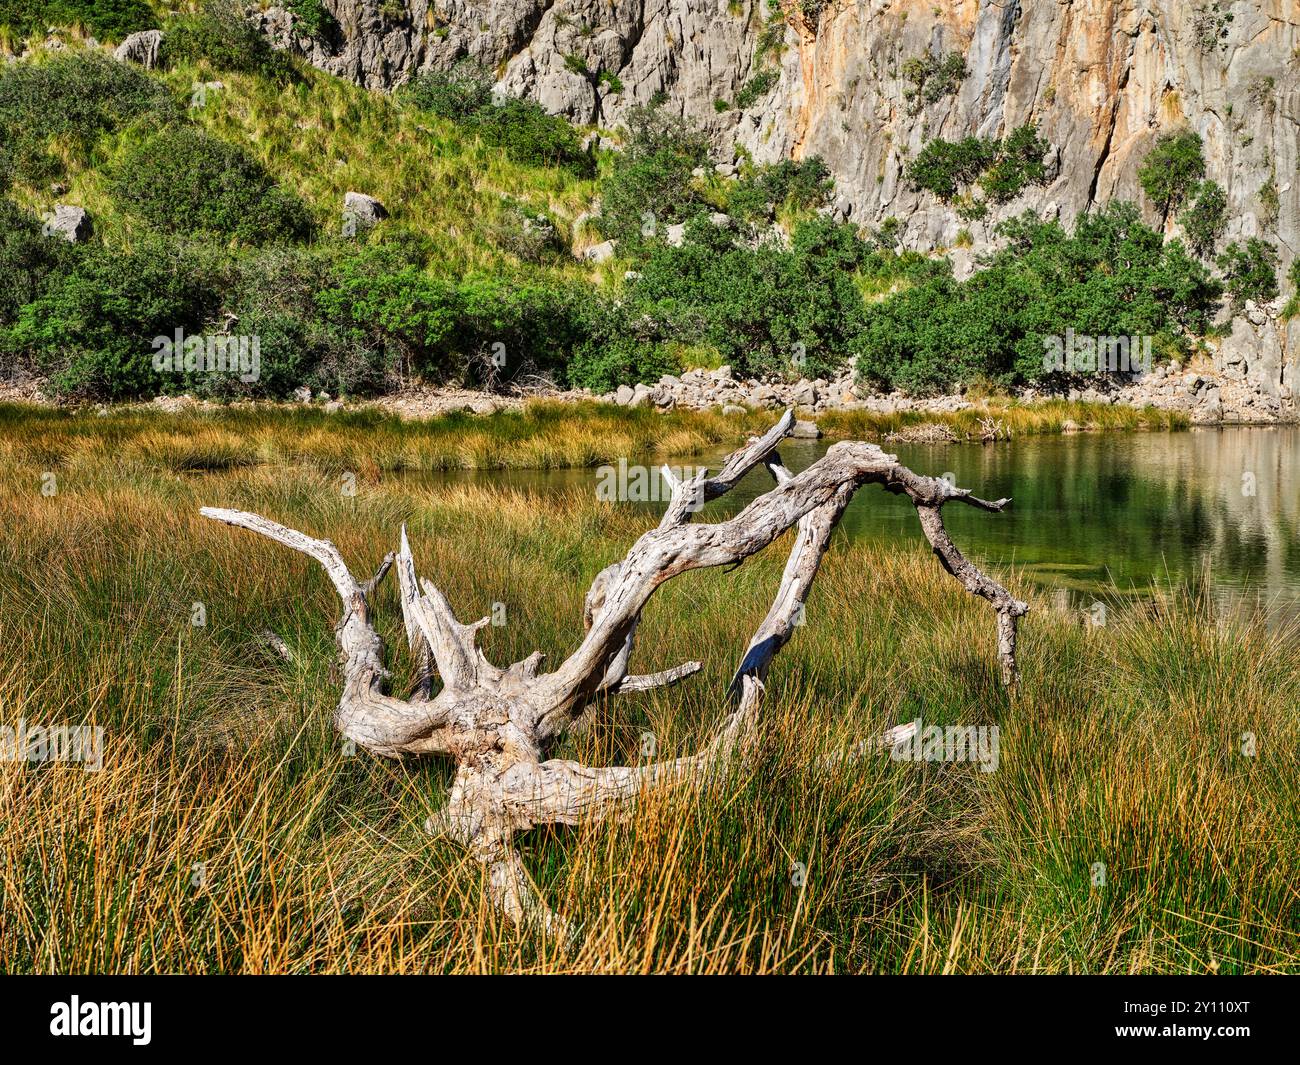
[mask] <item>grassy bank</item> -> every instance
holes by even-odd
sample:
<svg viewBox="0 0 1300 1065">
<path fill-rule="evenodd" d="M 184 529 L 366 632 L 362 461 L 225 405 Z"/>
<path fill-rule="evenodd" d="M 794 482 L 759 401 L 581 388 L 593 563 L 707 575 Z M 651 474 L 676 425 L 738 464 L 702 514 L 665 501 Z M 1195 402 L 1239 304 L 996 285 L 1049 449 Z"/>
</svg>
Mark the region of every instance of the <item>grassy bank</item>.
<svg viewBox="0 0 1300 1065">
<path fill-rule="evenodd" d="M 103 771 L 0 764 L 0 954 L 8 971 L 906 971 L 1300 971 L 1295 870 L 1300 861 L 1298 633 L 1213 614 L 1207 603 L 1170 600 L 1112 610 L 1107 628 L 1087 628 L 1038 599 L 1023 629 L 1023 690 L 1012 700 L 996 684 L 992 618 L 925 554 L 836 539 L 800 629 L 773 669 L 762 750 L 708 802 L 680 795 L 651 796 L 634 824 L 537 833 L 524 840 L 527 866 L 549 898 L 582 927 L 567 951 L 502 926 L 484 903 L 477 866 L 421 829 L 446 796 L 447 766 L 348 755 L 331 727 L 334 594 L 308 559 L 197 517 L 203 503 L 250 508 L 334 541 L 359 573 L 374 568 L 406 520 L 420 565 L 466 618 L 506 603 L 506 625 L 483 630 L 486 655 L 507 662 L 538 648 L 554 659 L 575 646 L 588 582 L 648 525 L 645 513 L 598 503 L 589 491 L 547 494 L 360 478 L 356 496 L 342 495 L 328 457 L 390 439 L 413 449 L 433 427 L 334 416 L 223 413 L 216 421 L 232 449 L 253 447 L 256 464 L 178 466 L 175 449 L 205 422 L 131 414 L 0 414 L 0 713 L 5 723 L 94 723 L 106 729 Z M 668 755 L 695 749 L 718 723 L 729 673 L 777 587 L 784 556 L 780 545 L 735 571 L 690 574 L 665 586 L 647 609 L 635 669 L 649 670 L 700 657 L 706 668 L 681 688 L 623 697 L 599 709 L 595 727 L 557 752 L 591 763 L 635 762 L 644 732 Z M 999 768 L 839 756 L 889 725 L 921 716 L 926 723 L 999 725 Z M 393 586 L 381 588 L 377 609 L 398 690 L 410 677 Z M 677 432 L 709 420 L 618 411 L 624 431 Z M 265 629 L 281 635 L 294 654 L 286 663 L 257 640 Z M 311 450 L 324 457 L 290 466 L 279 461 Z M 1258 738 L 1254 757 L 1240 753 L 1244 732 Z"/>
<path fill-rule="evenodd" d="M 637 456 L 692 456 L 733 444 L 747 434 L 766 430 L 778 415 L 764 410 L 737 415 L 683 410 L 661 414 L 646 408 L 631 409 L 593 402 L 534 401 L 521 410 L 482 415 L 458 413 L 423 419 L 402 419 L 370 408 L 329 414 L 318 408 L 272 406 L 198 408 L 171 414 L 150 408 L 66 409 L 0 403 L 0 447 L 10 461 L 35 463 L 45 469 L 94 469 L 103 462 L 152 464 L 176 472 L 289 464 L 326 473 L 350 472 L 373 475 L 388 471 L 517 468 L 549 469 L 593 466 Z M 948 426 L 959 439 L 979 439 L 982 418 L 995 418 L 1012 437 L 1061 431 L 1068 421 L 1088 429 L 1171 429 L 1185 427 L 1186 420 L 1166 412 L 1080 403 L 1046 402 L 1027 407 L 990 400 L 987 406 L 950 414 L 835 412 L 818 419 L 828 439 L 884 440 L 886 434 L 928 423 Z"/>
</svg>

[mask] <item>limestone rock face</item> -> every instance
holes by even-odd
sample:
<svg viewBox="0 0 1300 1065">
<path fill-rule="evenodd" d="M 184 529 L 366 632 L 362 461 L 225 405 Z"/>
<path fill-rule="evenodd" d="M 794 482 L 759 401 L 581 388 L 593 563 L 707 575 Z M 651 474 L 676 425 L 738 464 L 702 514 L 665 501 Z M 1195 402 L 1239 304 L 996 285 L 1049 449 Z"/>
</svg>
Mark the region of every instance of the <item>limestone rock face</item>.
<svg viewBox="0 0 1300 1065">
<path fill-rule="evenodd" d="M 314 65 L 370 88 L 390 90 L 425 68 L 446 69 L 467 56 L 495 73 L 499 92 L 536 99 L 551 112 L 609 129 L 622 123 L 628 109 L 657 97 L 710 135 L 717 171 L 729 175 L 743 152 L 761 163 L 820 154 L 835 175 L 834 215 L 871 228 L 895 217 L 899 246 L 925 251 L 956 249 L 958 276 L 968 276 L 1000 221 L 1027 210 L 1070 224 L 1081 213 L 1116 198 L 1137 201 L 1149 221 L 1178 236 L 1176 217 L 1163 218 L 1139 188 L 1137 168 L 1162 132 L 1187 127 L 1201 135 L 1208 176 L 1224 188 L 1228 200 L 1226 241 L 1260 236 L 1277 244 L 1284 272 L 1300 249 L 1300 6 L 1291 0 L 960 0 L 829 0 L 819 5 L 785 2 L 777 15 L 764 0 L 440 0 L 323 0 L 339 25 L 329 41 L 307 36 L 283 6 L 249 12 L 274 43 L 302 54 Z M 975 220 L 961 220 L 954 206 L 908 186 L 907 163 L 932 138 L 1000 137 L 1031 121 L 1051 147 L 1045 160 L 1049 180 Z M 1236 326 L 1226 348 L 1256 347 L 1240 363 L 1222 364 L 1223 377 L 1294 393 L 1300 368 L 1300 325 L 1268 319 Z M 940 60 L 953 52 L 963 56 L 966 76 L 930 91 L 916 92 L 914 59 Z M 614 250 L 598 244 L 587 255 L 597 261 Z"/>
<path fill-rule="evenodd" d="M 132 33 L 122 40 L 114 52 L 114 56 L 117 60 L 134 62 L 151 69 L 157 64 L 163 33 L 158 30 L 146 30 Z"/>
<path fill-rule="evenodd" d="M 446 0 L 323 0 L 339 24 L 333 41 L 302 35 L 292 14 L 277 6 L 252 14 L 276 44 L 302 53 L 315 65 L 371 88 L 393 88 L 425 67 L 446 68 L 466 55 L 497 73 L 501 92 L 528 96 L 578 122 L 617 126 L 628 108 L 660 94 L 713 138 L 719 166 L 732 165 L 739 145 L 760 161 L 820 154 L 836 177 L 835 214 L 869 225 L 893 215 L 903 221 L 902 243 L 923 250 L 951 245 L 964 227 L 981 246 L 997 221 L 1027 209 L 1068 221 L 1092 205 L 1118 196 L 1143 202 L 1135 171 L 1161 131 L 1186 125 L 1202 135 L 1209 175 L 1228 191 L 1229 238 L 1262 235 L 1278 240 L 1286 267 L 1300 240 L 1300 137 L 1299 5 L 1292 0 L 1243 0 L 1221 7 L 1192 0 L 946 0 L 829 0 L 814 23 L 794 4 L 768 28 L 768 5 L 750 0 Z M 1034 122 L 1050 145 L 1048 186 L 1032 189 L 978 222 L 962 222 L 953 208 L 907 186 L 906 161 L 933 137 L 1002 136 L 1025 122 Z M 908 58 L 962 54 L 968 74 L 947 93 L 915 94 L 905 68 Z M 1279 194 L 1276 208 L 1259 194 L 1271 179 Z"/>
</svg>

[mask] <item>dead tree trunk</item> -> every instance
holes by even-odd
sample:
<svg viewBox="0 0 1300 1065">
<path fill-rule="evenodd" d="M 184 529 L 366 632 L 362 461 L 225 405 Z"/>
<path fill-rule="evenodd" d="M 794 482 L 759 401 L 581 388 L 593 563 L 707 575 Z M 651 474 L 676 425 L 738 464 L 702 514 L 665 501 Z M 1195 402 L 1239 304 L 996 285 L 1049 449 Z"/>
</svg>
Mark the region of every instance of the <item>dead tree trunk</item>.
<svg viewBox="0 0 1300 1065">
<path fill-rule="evenodd" d="M 1010 500 L 984 501 L 941 480 L 918 475 L 869 442 L 841 442 L 801 474 L 791 475 L 781 464 L 775 448 L 794 425 L 790 411 L 772 429 L 730 456 L 717 476 L 674 481 L 672 498 L 658 527 L 641 536 L 623 559 L 599 573 L 586 597 L 584 640 L 553 672 L 542 672 L 539 652 L 504 669 L 490 664 L 475 644 L 475 634 L 489 619 L 462 625 L 437 587 L 417 574 L 404 526 L 397 555 L 389 555 L 373 578 L 358 583 L 334 546 L 248 512 L 204 507 L 204 516 L 250 530 L 310 556 L 321 564 L 341 598 L 344 610 L 336 631 L 342 662 L 343 689 L 334 720 L 340 733 L 381 757 L 448 754 L 456 765 L 450 796 L 436 827 L 468 849 L 485 866 L 494 904 L 516 921 L 560 932 L 568 927 L 537 895 L 512 844 L 512 836 L 533 826 L 629 815 L 644 788 L 708 781 L 753 737 L 771 660 L 793 632 L 834 528 L 856 490 L 869 483 L 910 497 L 924 533 L 944 568 L 972 593 L 989 601 L 997 611 L 997 644 L 1003 682 L 1016 685 L 1016 623 L 1029 608 L 961 555 L 944 528 L 940 509 L 951 500 L 996 513 Z M 639 691 L 676 683 L 701 668 L 697 661 L 647 676 L 627 672 L 641 612 L 657 586 L 687 570 L 741 562 L 797 524 L 797 532 L 776 598 L 747 648 L 727 694 L 731 706 L 711 743 L 693 756 L 641 766 L 592 767 L 545 757 L 546 749 L 575 724 L 596 694 Z M 415 689 L 406 700 L 386 694 L 382 643 L 370 617 L 370 594 L 395 561 L 407 637 L 419 668 Z M 729 520 L 712 524 L 690 522 L 694 503 L 719 497 L 759 464 L 766 464 L 777 484 Z M 443 683 L 433 695 L 432 669 Z"/>
</svg>

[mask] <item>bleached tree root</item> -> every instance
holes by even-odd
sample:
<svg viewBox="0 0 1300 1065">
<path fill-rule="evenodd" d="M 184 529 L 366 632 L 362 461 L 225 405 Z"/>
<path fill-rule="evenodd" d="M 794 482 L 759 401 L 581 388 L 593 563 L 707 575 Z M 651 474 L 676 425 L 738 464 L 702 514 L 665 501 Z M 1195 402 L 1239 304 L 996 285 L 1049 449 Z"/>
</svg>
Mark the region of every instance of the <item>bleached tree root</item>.
<svg viewBox="0 0 1300 1065">
<path fill-rule="evenodd" d="M 755 742 L 768 669 L 796 627 L 834 528 L 857 489 L 871 483 L 910 497 L 924 533 L 942 566 L 972 594 L 988 600 L 997 612 L 997 650 L 1004 684 L 1017 684 L 1016 626 L 1029 607 L 963 557 L 944 529 L 940 508 L 953 501 L 991 512 L 1001 512 L 1010 500 L 984 501 L 939 479 L 918 475 L 871 443 L 840 442 L 798 476 L 784 469 L 775 448 L 794 426 L 790 411 L 770 430 L 729 456 L 718 475 L 671 481 L 674 492 L 659 525 L 639 538 L 623 559 L 599 573 L 585 597 L 585 635 L 578 647 L 551 672 L 542 672 L 539 653 L 503 668 L 492 665 L 475 645 L 476 633 L 489 619 L 462 625 L 435 584 L 418 577 L 405 527 L 398 548 L 368 581 L 356 581 L 335 546 L 245 511 L 204 507 L 204 516 L 250 530 L 319 561 L 339 595 L 343 610 L 336 630 L 344 683 L 334 720 L 339 732 L 384 758 L 443 753 L 454 760 L 456 770 L 448 802 L 430 827 L 464 846 L 484 866 L 491 902 L 517 924 L 568 937 L 573 928 L 538 896 L 511 841 L 516 834 L 538 826 L 627 818 L 647 789 L 675 786 L 701 787 L 716 779 Z M 732 706 L 712 741 L 692 756 L 637 766 L 592 767 L 543 757 L 559 736 L 580 725 L 592 698 L 676 684 L 701 668 L 697 661 L 642 676 L 628 673 L 641 613 L 656 587 L 687 570 L 742 562 L 795 526 L 798 530 L 775 599 L 746 649 L 727 694 Z M 396 569 L 406 637 L 418 664 L 414 688 L 406 700 L 387 694 L 382 642 L 371 620 L 370 598 L 390 568 Z M 691 523 L 698 503 L 719 497 L 763 463 L 777 484 L 726 522 Z M 899 736 L 897 728 L 882 736 L 882 746 Z M 434 673 L 443 684 L 434 694 Z"/>
</svg>

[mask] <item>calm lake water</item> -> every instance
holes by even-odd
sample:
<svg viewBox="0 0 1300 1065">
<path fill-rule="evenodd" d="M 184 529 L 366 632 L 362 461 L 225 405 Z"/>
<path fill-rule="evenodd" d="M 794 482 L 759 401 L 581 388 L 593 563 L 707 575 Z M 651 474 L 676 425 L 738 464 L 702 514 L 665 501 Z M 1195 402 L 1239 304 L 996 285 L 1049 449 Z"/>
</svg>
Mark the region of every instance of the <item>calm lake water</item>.
<svg viewBox="0 0 1300 1065">
<path fill-rule="evenodd" d="M 1100 596 L 1149 594 L 1153 586 L 1206 586 L 1218 602 L 1257 603 L 1280 616 L 1300 616 L 1300 427 L 1206 429 L 1175 433 L 1118 433 L 1024 438 L 995 445 L 891 445 L 887 448 L 914 470 L 932 475 L 955 474 L 957 484 L 987 498 L 1012 497 L 1012 507 L 997 516 L 954 504 L 945 508 L 945 520 L 959 546 L 975 560 L 1015 566 L 1026 578 L 1057 594 L 1062 605 L 1086 605 Z M 867 486 L 855 496 L 838 533 L 889 543 L 923 542 L 911 503 Z M 454 476 L 497 481 L 538 490 L 597 485 L 597 470 L 485 472 Z M 703 520 L 733 513 L 772 484 L 767 471 L 755 471 L 731 494 L 705 508 Z M 797 473 L 827 449 L 822 442 L 788 441 L 779 449 L 787 466 Z M 682 460 L 685 464 L 718 467 L 719 454 Z M 648 511 L 662 510 L 662 504 L 647 503 Z"/>
</svg>

